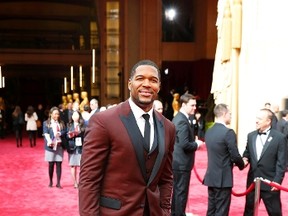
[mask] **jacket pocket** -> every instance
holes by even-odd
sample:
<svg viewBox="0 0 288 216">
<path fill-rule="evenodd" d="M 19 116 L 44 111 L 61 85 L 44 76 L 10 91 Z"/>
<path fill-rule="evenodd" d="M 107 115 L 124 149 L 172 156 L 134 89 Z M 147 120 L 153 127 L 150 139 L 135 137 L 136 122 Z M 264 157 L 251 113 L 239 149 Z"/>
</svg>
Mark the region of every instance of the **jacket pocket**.
<svg viewBox="0 0 288 216">
<path fill-rule="evenodd" d="M 120 209 L 122 204 L 121 205 L 121 201 L 116 199 L 102 196 L 100 198 L 100 206 L 109 208 L 113 209 L 118 210 Z"/>
</svg>

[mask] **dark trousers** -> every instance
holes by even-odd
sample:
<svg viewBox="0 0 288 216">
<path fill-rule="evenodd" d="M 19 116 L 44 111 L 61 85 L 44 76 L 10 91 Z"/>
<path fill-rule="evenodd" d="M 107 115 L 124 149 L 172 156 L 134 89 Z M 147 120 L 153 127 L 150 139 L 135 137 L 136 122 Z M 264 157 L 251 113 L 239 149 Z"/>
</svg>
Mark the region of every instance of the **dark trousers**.
<svg viewBox="0 0 288 216">
<path fill-rule="evenodd" d="M 20 147 L 18 146 L 22 147 L 22 127 L 19 127 L 15 129 L 15 134 L 17 147 Z"/>
<path fill-rule="evenodd" d="M 263 201 L 269 216 L 282 216 L 282 209 L 281 204 L 280 191 L 262 191 L 260 192 L 260 196 L 259 203 L 261 199 Z M 255 192 L 253 191 L 248 194 L 247 193 L 246 200 L 244 216 L 253 216 L 254 214 L 254 200 Z"/>
<path fill-rule="evenodd" d="M 5 134 L 4 122 L 1 122 L 0 120 L 0 138 L 4 138 Z"/>
<path fill-rule="evenodd" d="M 36 131 L 29 130 L 27 131 L 28 133 L 30 143 L 30 147 L 36 146 L 36 137 L 37 131 L 35 130 Z"/>
<path fill-rule="evenodd" d="M 230 205 L 231 201 L 231 194 L 232 188 L 222 188 L 208 187 L 208 203 L 207 216 L 228 216 L 229 214 Z"/>
<path fill-rule="evenodd" d="M 37 136 L 38 138 L 42 138 L 43 136 L 43 127 L 41 126 L 42 127 L 37 127 Z"/>
<path fill-rule="evenodd" d="M 191 171 L 185 171 L 173 170 L 173 191 L 172 198 L 171 215 L 174 216 L 186 216 L 185 211 L 188 197 Z"/>
</svg>

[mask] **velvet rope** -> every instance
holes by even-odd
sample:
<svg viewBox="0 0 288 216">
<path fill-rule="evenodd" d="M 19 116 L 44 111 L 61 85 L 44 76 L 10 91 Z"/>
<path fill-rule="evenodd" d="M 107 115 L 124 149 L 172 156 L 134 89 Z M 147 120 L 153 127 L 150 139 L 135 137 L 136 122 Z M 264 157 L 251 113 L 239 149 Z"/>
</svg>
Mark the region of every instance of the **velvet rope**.
<svg viewBox="0 0 288 216">
<path fill-rule="evenodd" d="M 246 191 L 239 193 L 237 193 L 232 190 L 232 195 L 236 196 L 237 197 L 244 196 L 251 192 L 255 187 L 255 183 L 252 183 Z M 197 169 L 195 165 L 194 164 L 193 170 L 195 174 L 197 179 L 198 179 L 200 183 L 203 183 L 203 179 L 202 179 L 197 171 Z"/>
<path fill-rule="evenodd" d="M 280 190 L 282 190 L 288 192 L 288 188 L 286 188 L 276 183 L 266 179 L 260 178 L 260 180 L 269 185 L 272 187 L 274 187 Z"/>
<path fill-rule="evenodd" d="M 245 191 L 241 193 L 237 193 L 232 190 L 232 195 L 236 196 L 237 197 L 244 196 L 251 192 L 255 187 L 255 183 L 253 182 L 246 191 Z"/>
<path fill-rule="evenodd" d="M 193 170 L 195 174 L 197 179 L 198 179 L 200 183 L 203 183 L 203 178 L 202 180 L 198 173 L 196 168 L 195 163 L 193 169 Z"/>
</svg>

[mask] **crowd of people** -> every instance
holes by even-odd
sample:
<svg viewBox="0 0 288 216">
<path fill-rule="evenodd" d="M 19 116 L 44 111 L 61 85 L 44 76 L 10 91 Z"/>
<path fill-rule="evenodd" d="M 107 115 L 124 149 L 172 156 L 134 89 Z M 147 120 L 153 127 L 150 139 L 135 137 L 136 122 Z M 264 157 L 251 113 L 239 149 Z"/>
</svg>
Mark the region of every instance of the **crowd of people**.
<svg viewBox="0 0 288 216">
<path fill-rule="evenodd" d="M 99 107 L 98 99 L 93 98 L 89 101 L 86 94 L 81 94 L 83 101 L 81 102 L 74 96 L 74 101 L 70 99 L 67 103 L 63 103 L 48 109 L 44 109 L 42 104 L 38 104 L 36 109 L 31 105 L 28 106 L 26 111 L 24 113 L 19 105 L 15 106 L 11 115 L 11 128 L 15 136 L 17 149 L 23 147 L 23 132 L 25 131 L 28 137 L 30 146 L 33 149 L 37 143 L 37 137 L 44 139 L 45 155 L 44 160 L 48 162 L 49 187 L 53 187 L 53 175 L 55 167 L 57 179 L 56 187 L 62 189 L 61 182 L 62 164 L 64 152 L 68 153 L 69 164 L 74 187 L 78 189 L 79 179 L 78 181 L 80 163 L 82 151 L 82 147 L 84 140 L 84 133 L 90 118 L 96 113 L 115 106 L 111 105 Z M 7 122 L 7 111 L 4 115 L 4 106 L 1 106 L 0 119 L 0 123 L 3 123 L 3 127 L 0 128 L 2 137 L 7 134 L 6 127 L 4 127 L 4 118 Z"/>
<path fill-rule="evenodd" d="M 85 97 L 81 102 L 74 97 L 74 101 L 68 101 L 66 105 L 61 104 L 57 106 L 52 107 L 49 112 L 48 119 L 43 122 L 43 133 L 45 149 L 45 159 L 48 163 L 49 169 L 48 173 L 49 175 L 49 187 L 53 187 L 53 174 L 56 165 L 56 172 L 57 180 L 56 187 L 62 189 L 61 182 L 62 165 L 63 157 L 65 150 L 68 154 L 68 159 L 72 177 L 74 188 L 78 189 L 79 181 L 79 170 L 82 152 L 82 148 L 84 141 L 84 134 L 90 118 L 95 114 L 104 110 L 107 110 L 100 107 L 97 99 L 93 98 L 89 101 L 87 99 L 84 93 Z M 85 104 L 82 103 L 84 100 Z"/>
<path fill-rule="evenodd" d="M 227 104 L 217 104 L 214 108 L 215 123 L 204 133 L 198 133 L 199 127 L 203 127 L 203 121 L 199 120 L 201 116 L 196 110 L 197 100 L 192 94 L 186 93 L 180 96 L 176 95 L 173 105 L 177 109 L 172 120 L 172 124 L 160 115 L 163 108 L 157 99 L 157 95 L 160 85 L 160 74 L 157 65 L 149 61 L 141 61 L 132 68 L 128 86 L 130 93 L 130 98 L 113 109 L 95 116 L 89 124 L 84 141 L 83 154 L 81 165 L 79 193 L 79 203 L 80 215 L 169 215 L 178 216 L 185 215 L 191 172 L 193 168 L 195 152 L 203 146 L 205 141 L 208 154 L 208 165 L 203 184 L 207 186 L 208 199 L 207 216 L 229 215 L 233 182 L 232 168 L 236 165 L 241 171 L 250 164 L 248 173 L 247 184 L 247 189 L 256 177 L 262 177 L 270 180 L 277 185 L 281 185 L 285 174 L 286 158 L 286 138 L 272 126 L 274 113 L 268 108 L 262 108 L 256 118 L 256 130 L 248 134 L 246 151 L 240 156 L 237 145 L 236 134 L 229 126 L 231 119 L 231 113 Z M 262 184 L 260 194 L 269 215 L 282 215 L 280 195 L 280 190 L 276 187 L 270 187 Z M 246 195 L 245 216 L 254 215 L 254 191 Z M 148 142 L 146 138 L 147 128 L 150 132 Z M 130 158 L 127 162 L 122 158 Z"/>
<path fill-rule="evenodd" d="M 203 185 L 207 186 L 208 201 L 207 208 L 207 216 L 228 216 L 230 207 L 233 184 L 233 167 L 237 166 L 241 171 L 249 166 L 247 181 L 247 189 L 253 184 L 255 178 L 262 177 L 271 181 L 276 186 L 271 186 L 261 183 L 260 194 L 269 215 L 282 216 L 281 199 L 279 187 L 284 178 L 287 167 L 287 157 L 288 111 L 283 109 L 281 119 L 278 120 L 276 110 L 271 108 L 271 104 L 267 103 L 264 108 L 260 109 L 256 117 L 256 129 L 248 134 L 246 148 L 243 155 L 239 154 L 235 130 L 228 127 L 231 121 L 231 112 L 227 104 L 218 104 L 214 105 L 213 113 L 215 117 L 213 124 L 209 129 L 205 130 L 205 123 L 203 115 L 197 109 L 197 98 L 192 94 L 186 92 L 182 95 L 176 94 L 172 103 L 174 110 L 172 122 L 163 115 L 164 106 L 157 96 L 160 89 L 161 75 L 158 66 L 150 60 L 143 60 L 135 64 L 131 71 L 128 86 L 130 97 L 125 101 L 111 106 L 99 107 L 98 99 L 92 98 L 89 102 L 85 92 L 81 94 L 82 102 L 74 97 L 74 101 L 69 100 L 63 104 L 51 108 L 47 118 L 42 121 L 44 114 L 39 112 L 42 108 L 38 106 L 36 112 L 31 105 L 23 115 L 20 107 L 16 106 L 12 115 L 17 147 L 22 147 L 22 130 L 25 124 L 31 147 L 36 146 L 37 129 L 41 128 L 41 136 L 44 140 L 45 150 L 45 160 L 48 164 L 49 187 L 54 187 L 53 174 L 56 166 L 56 187 L 62 190 L 61 181 L 63 154 L 67 150 L 73 185 L 79 192 L 79 211 L 81 216 L 96 215 L 108 215 L 179 216 L 186 215 L 185 211 L 188 197 L 191 173 L 195 160 L 195 152 L 205 145 L 207 149 L 208 165 L 203 181 Z M 246 194 L 244 216 L 253 216 L 255 209 L 255 191 Z"/>
</svg>

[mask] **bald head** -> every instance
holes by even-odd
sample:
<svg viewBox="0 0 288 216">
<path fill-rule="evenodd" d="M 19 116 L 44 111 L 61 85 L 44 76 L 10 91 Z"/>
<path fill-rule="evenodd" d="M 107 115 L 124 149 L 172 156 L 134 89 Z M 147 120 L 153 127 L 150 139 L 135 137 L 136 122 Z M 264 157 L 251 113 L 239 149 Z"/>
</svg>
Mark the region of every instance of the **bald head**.
<svg viewBox="0 0 288 216">
<path fill-rule="evenodd" d="M 158 112 L 162 114 L 163 112 L 163 106 L 162 102 L 158 100 L 154 100 L 153 104 L 153 108 Z"/>
</svg>

